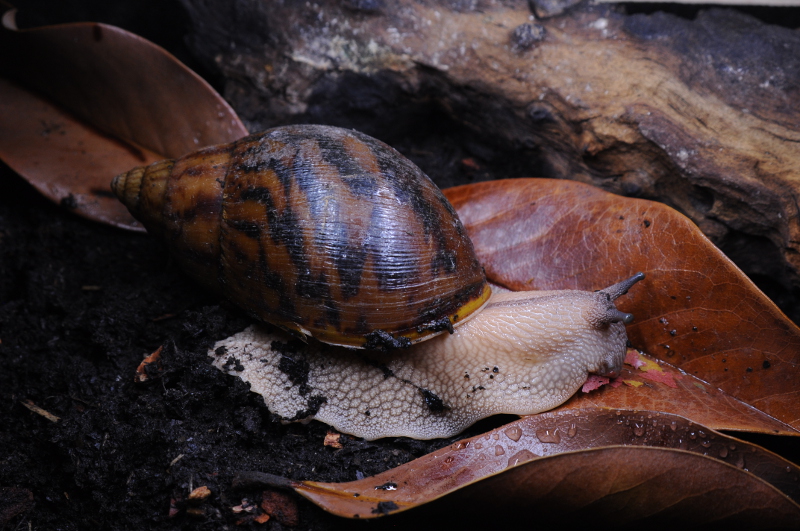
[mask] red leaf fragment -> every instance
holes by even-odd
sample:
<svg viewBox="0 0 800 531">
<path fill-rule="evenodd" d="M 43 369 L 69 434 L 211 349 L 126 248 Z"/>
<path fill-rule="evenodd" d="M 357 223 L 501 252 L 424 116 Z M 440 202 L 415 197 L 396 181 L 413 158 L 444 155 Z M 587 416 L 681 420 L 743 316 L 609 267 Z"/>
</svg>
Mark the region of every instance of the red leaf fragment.
<svg viewBox="0 0 800 531">
<path fill-rule="evenodd" d="M 640 352 L 630 349 L 626 357 L 626 364 L 630 358 L 630 364 L 639 370 L 634 374 L 642 378 L 655 382 L 662 383 L 672 388 L 677 388 L 677 383 L 674 381 L 683 377 L 676 371 L 672 370 L 668 372 L 664 371 L 661 365 L 654 360 L 648 359 Z"/>
<path fill-rule="evenodd" d="M 180 510 L 180 509 L 177 504 L 177 500 L 175 498 L 171 498 L 170 503 L 168 515 L 169 518 L 173 518 L 179 514 Z"/>
<path fill-rule="evenodd" d="M 590 375 L 587 379 L 583 386 L 581 390 L 583 393 L 587 393 L 597 389 L 610 382 L 609 378 L 596 375 Z"/>
<path fill-rule="evenodd" d="M 637 369 L 641 367 L 646 364 L 646 360 L 641 359 L 637 350 L 633 349 L 628 349 L 626 353 L 626 357 L 624 363 L 632 366 Z"/>
<path fill-rule="evenodd" d="M 648 372 L 644 372 L 638 376 L 642 378 L 655 382 L 662 383 L 672 388 L 677 388 L 677 385 L 671 373 L 660 372 L 656 371 L 650 371 Z"/>
</svg>

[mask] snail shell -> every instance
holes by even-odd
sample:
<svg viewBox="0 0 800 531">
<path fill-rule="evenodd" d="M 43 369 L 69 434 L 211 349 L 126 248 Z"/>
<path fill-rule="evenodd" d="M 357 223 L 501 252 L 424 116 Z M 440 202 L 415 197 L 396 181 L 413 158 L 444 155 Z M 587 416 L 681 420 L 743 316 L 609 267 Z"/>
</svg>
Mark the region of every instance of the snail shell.
<svg viewBox="0 0 800 531">
<path fill-rule="evenodd" d="M 491 292 L 471 243 L 451 205 L 423 172 L 388 145 L 359 132 L 318 125 L 298 125 L 276 128 L 227 144 L 210 147 L 174 160 L 166 160 L 119 175 L 113 181 L 112 190 L 149 232 L 164 238 L 176 260 L 192 278 L 229 299 L 256 318 L 328 343 L 354 347 L 405 346 L 441 333 L 466 320 L 488 300 Z"/>
</svg>

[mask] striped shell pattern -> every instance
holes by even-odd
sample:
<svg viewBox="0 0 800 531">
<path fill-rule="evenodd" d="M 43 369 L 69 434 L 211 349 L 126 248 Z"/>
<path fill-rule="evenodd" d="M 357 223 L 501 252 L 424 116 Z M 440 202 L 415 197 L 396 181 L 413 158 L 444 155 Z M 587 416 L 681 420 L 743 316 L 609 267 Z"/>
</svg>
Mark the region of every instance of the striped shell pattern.
<svg viewBox="0 0 800 531">
<path fill-rule="evenodd" d="M 407 345 L 452 328 L 479 309 L 489 297 L 490 290 L 471 243 L 448 200 L 419 168 L 386 144 L 358 132 L 325 126 L 300 125 L 275 128 L 228 144 L 210 147 L 174 160 L 166 160 L 119 175 L 111 185 L 115 193 L 149 232 L 164 239 L 174 257 L 191 277 L 235 303 L 256 318 L 331 344 L 370 348 Z"/>
</svg>

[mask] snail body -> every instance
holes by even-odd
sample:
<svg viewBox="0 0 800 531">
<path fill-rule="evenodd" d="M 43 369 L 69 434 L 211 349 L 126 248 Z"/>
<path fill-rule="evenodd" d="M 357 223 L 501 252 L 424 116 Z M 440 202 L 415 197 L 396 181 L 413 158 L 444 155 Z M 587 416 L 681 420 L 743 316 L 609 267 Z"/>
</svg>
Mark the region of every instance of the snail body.
<svg viewBox="0 0 800 531">
<path fill-rule="evenodd" d="M 252 327 L 217 344 L 210 353 L 216 366 L 249 382 L 273 412 L 293 421 L 315 417 L 345 432 L 371 439 L 399 435 L 423 438 L 452 436 L 480 418 L 499 413 L 530 414 L 555 407 L 571 396 L 591 373 L 615 377 L 622 368 L 627 340 L 624 327 L 634 316 L 619 311 L 612 302 L 643 277 L 642 273 L 599 292 L 567 290 L 492 294 L 471 242 L 451 205 L 425 174 L 391 147 L 360 133 L 327 126 L 287 126 L 124 173 L 113 180 L 112 190 L 149 231 L 165 240 L 177 262 L 197 281 L 220 293 L 258 319 L 305 338 L 312 337 L 320 341 L 307 343 Z"/>
<path fill-rule="evenodd" d="M 625 322 L 631 314 L 620 314 L 612 302 L 642 277 L 638 275 L 598 292 L 570 290 L 496 293 L 478 315 L 456 328 L 452 335 L 441 335 L 403 350 L 371 351 L 309 345 L 253 326 L 216 344 L 210 352 L 215 366 L 250 383 L 251 390 L 262 395 L 270 411 L 290 420 L 317 419 L 340 431 L 368 439 L 402 436 L 425 439 L 453 436 L 480 419 L 499 413 L 526 415 L 552 409 L 567 400 L 582 386 L 590 372 L 611 377 L 619 376 L 626 351 Z"/>
</svg>

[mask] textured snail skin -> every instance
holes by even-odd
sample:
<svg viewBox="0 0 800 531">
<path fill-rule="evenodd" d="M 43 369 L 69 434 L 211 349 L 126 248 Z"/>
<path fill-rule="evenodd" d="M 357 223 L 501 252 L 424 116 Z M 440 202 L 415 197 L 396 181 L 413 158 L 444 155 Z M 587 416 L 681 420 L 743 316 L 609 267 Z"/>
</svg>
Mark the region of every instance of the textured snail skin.
<svg viewBox="0 0 800 531">
<path fill-rule="evenodd" d="M 290 420 L 315 418 L 343 432 L 369 439 L 398 436 L 426 439 L 453 436 L 481 418 L 501 413 L 525 415 L 547 410 L 562 404 L 582 386 L 589 373 L 618 377 L 625 356 L 627 339 L 624 326 L 633 316 L 616 310 L 613 301 L 644 276 L 640 274 L 600 292 L 574 291 L 554 291 L 495 293 L 482 311 L 448 335 L 439 336 L 406 349 L 380 352 L 335 348 L 317 344 L 287 343 L 287 337 L 251 327 L 217 344 L 210 352 L 215 366 L 250 383 L 251 390 L 262 395 L 270 411 Z"/>
<path fill-rule="evenodd" d="M 318 125 L 278 127 L 228 144 L 210 147 L 175 160 L 166 160 L 119 175 L 112 183 L 112 190 L 149 232 L 164 239 L 177 263 L 198 282 L 224 296 L 256 318 L 328 343 L 359 347 L 407 346 L 460 324 L 485 303 L 491 292 L 471 243 L 451 205 L 422 170 L 386 144 L 358 132 Z"/>
</svg>

